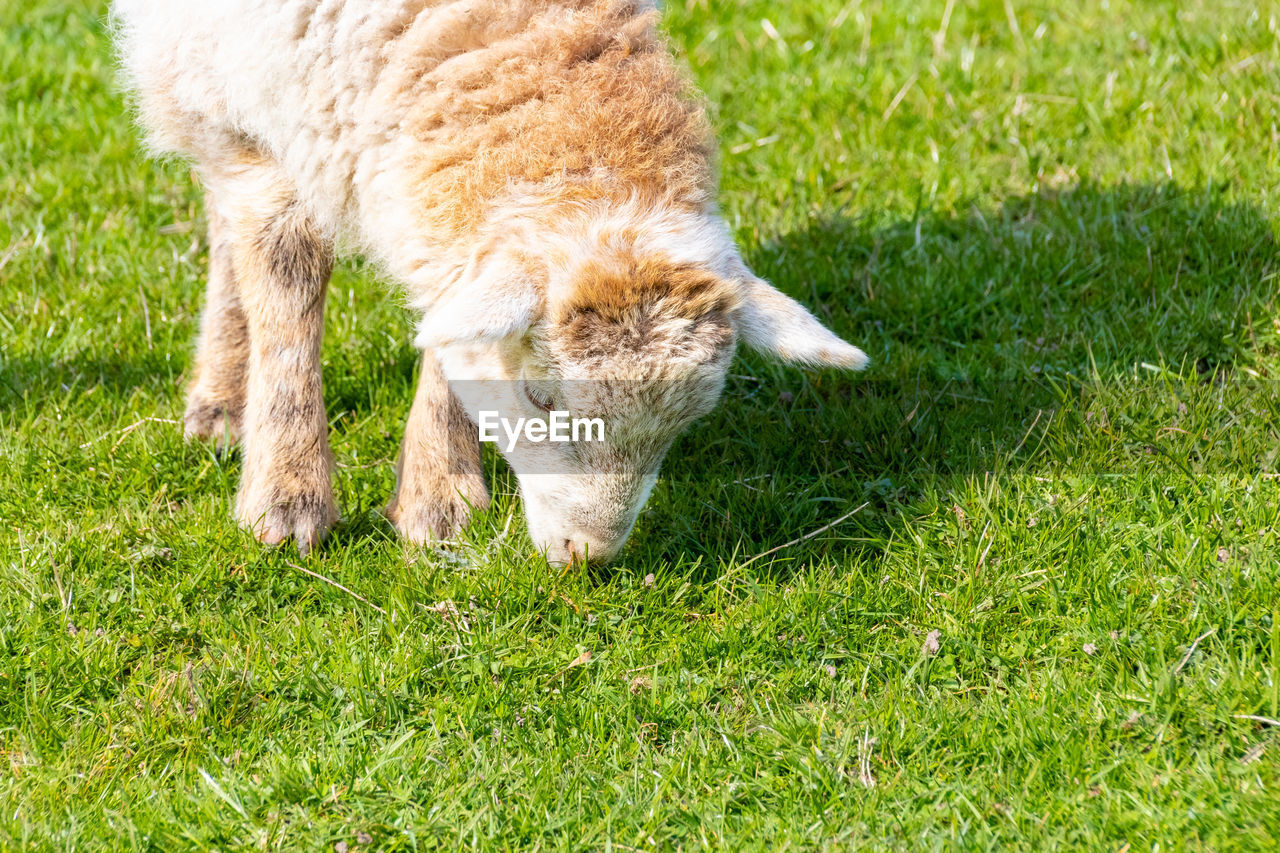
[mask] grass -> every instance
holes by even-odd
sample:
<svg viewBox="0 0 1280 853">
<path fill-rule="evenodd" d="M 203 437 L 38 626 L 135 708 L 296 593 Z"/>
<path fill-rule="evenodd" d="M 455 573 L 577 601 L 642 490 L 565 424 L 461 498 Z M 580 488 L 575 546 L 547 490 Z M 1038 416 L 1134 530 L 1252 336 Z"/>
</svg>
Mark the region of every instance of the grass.
<svg viewBox="0 0 1280 853">
<path fill-rule="evenodd" d="M 182 442 L 176 425 L 201 296 L 205 249 L 197 195 L 182 165 L 146 162 L 114 88 L 102 7 L 68 0 L 0 4 L 0 832 L 3 849 L 775 849 L 1051 847 L 1264 849 L 1280 834 L 1280 727 L 1241 715 L 1280 719 L 1280 339 L 1276 319 L 1280 193 L 1280 13 L 1266 4 L 1221 0 L 669 2 L 665 23 L 711 105 L 722 144 L 723 208 L 751 264 L 874 355 L 868 375 L 808 374 L 741 357 L 725 404 L 678 443 L 621 563 L 606 572 L 557 571 L 531 556 L 510 476 L 493 461 L 497 503 L 450 553 L 403 549 L 380 516 L 413 383 L 410 319 L 358 263 L 337 272 L 328 306 L 325 375 L 344 526 L 308 561 L 255 546 L 229 519 L 239 464 Z M 865 501 L 868 507 L 832 529 L 754 561 L 752 557 L 822 527 Z"/>
</svg>

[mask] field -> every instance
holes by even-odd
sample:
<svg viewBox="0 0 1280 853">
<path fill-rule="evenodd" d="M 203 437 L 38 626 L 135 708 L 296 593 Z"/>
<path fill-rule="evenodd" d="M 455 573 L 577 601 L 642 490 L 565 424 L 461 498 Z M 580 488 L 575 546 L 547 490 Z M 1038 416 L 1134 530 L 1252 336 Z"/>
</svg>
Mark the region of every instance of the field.
<svg viewBox="0 0 1280 853">
<path fill-rule="evenodd" d="M 722 208 L 751 265 L 873 356 L 867 374 L 808 373 L 740 355 L 722 407 L 680 440 L 619 564 L 604 570 L 555 570 L 531 552 L 511 474 L 491 457 L 496 503 L 457 543 L 427 551 L 401 546 L 381 515 L 413 386 L 412 317 L 366 266 L 348 261 L 336 272 L 326 315 L 325 377 L 343 525 L 310 557 L 259 547 L 229 517 L 240 461 L 182 441 L 179 421 L 207 260 L 199 195 L 184 164 L 146 160 L 115 84 L 104 6 L 65 0 L 0 1 L 0 849 L 617 850 L 926 848 L 1268 849 L 1280 834 L 1280 355 L 1280 6 L 1239 0 L 1027 2 L 1023 0 L 669 1 L 663 24 L 710 105 L 721 144 Z"/>
</svg>

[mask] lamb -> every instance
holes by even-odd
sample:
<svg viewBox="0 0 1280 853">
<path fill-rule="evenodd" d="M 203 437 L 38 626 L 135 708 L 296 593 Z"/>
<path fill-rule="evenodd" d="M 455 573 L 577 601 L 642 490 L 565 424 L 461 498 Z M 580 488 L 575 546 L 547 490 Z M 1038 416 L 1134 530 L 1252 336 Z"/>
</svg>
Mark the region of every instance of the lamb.
<svg viewBox="0 0 1280 853">
<path fill-rule="evenodd" d="M 526 442 L 501 447 L 517 476 L 532 540 L 552 563 L 611 560 L 626 540 L 673 438 L 716 405 L 738 342 L 791 363 L 861 369 L 868 360 L 796 302 L 749 272 L 715 210 L 712 136 L 698 97 L 679 72 L 657 27 L 654 3 L 631 0 L 231 0 L 205 4 L 113 0 L 113 19 L 125 78 L 153 151 L 191 159 L 205 192 L 210 252 L 207 291 L 184 422 L 188 438 L 240 440 L 244 457 L 235 515 L 262 542 L 314 547 L 337 520 L 320 364 L 323 304 L 335 252 L 357 251 L 374 260 L 422 319 L 416 339 L 423 358 L 386 515 L 409 543 L 450 538 L 488 501 L 475 422 L 483 409 L 514 418 L 558 411 L 589 413 L 607 425 L 603 442 L 564 444 Z"/>
</svg>

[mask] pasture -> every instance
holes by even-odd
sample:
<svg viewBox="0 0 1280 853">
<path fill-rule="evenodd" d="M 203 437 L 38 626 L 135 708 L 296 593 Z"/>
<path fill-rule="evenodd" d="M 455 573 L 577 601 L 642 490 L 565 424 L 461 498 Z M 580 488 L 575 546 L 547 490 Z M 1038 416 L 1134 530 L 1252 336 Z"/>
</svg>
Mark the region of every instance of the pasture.
<svg viewBox="0 0 1280 853">
<path fill-rule="evenodd" d="M 1280 7 L 1241 0 L 668 2 L 664 25 L 708 101 L 720 139 L 723 210 L 751 265 L 874 359 L 865 375 L 803 372 L 740 355 L 722 405 L 679 441 L 619 563 L 606 569 L 553 569 L 531 552 L 510 473 L 488 455 L 496 502 L 456 543 L 430 550 L 402 547 L 382 515 L 413 384 L 412 319 L 366 265 L 348 261 L 335 272 L 326 315 L 325 383 L 343 524 L 309 557 L 260 547 L 230 519 L 240 460 L 182 440 L 179 422 L 207 261 L 199 194 L 184 164 L 147 161 L 116 87 L 104 5 L 68 0 L 2 0 L 0 21 L 0 848 L 53 850 L 788 849 L 926 848 L 1263 849 L 1280 833 L 1280 369 Z"/>
</svg>

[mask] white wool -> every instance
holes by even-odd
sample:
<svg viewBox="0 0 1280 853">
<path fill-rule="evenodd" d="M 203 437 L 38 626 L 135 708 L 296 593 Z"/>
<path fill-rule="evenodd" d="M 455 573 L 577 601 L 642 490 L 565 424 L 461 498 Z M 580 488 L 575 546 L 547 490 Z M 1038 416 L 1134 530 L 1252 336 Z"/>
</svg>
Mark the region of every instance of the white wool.
<svg viewBox="0 0 1280 853">
<path fill-rule="evenodd" d="M 439 245 L 416 226 L 406 185 L 407 162 L 417 141 L 397 131 L 397 121 L 415 108 L 387 68 L 386 44 L 409 25 L 427 30 L 468 12 L 469 3 L 422 0 L 224 0 L 200 4 L 163 0 L 113 0 L 113 15 L 126 79 L 154 152 L 216 161 L 231 144 L 248 143 L 279 161 L 317 222 L 335 238 L 381 262 L 420 308 L 427 308 L 441 297 L 442 282 L 455 283 L 469 259 L 465 247 Z M 513 187 L 513 201 L 524 193 Z"/>
</svg>

